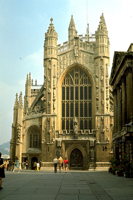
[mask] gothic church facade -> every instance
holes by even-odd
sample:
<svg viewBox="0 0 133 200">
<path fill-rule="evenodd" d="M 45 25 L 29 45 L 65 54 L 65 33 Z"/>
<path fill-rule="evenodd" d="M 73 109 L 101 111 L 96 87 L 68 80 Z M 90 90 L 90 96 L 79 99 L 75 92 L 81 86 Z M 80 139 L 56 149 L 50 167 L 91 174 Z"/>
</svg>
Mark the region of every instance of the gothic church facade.
<svg viewBox="0 0 133 200">
<path fill-rule="evenodd" d="M 74 21 L 73 16 L 71 18 L 68 30 L 68 41 L 59 46 L 58 42 L 58 36 L 54 28 L 53 19 L 50 20 L 50 24 L 46 33 L 45 32 L 44 49 L 44 82 L 42 86 L 37 85 L 37 82 L 34 84 L 31 78 L 31 74 L 28 74 L 25 86 L 24 106 L 23 103 L 22 93 L 16 96 L 14 108 L 14 114 L 12 126 L 12 136 L 10 146 L 12 160 L 19 159 L 20 164 L 21 162 L 28 160 L 32 169 L 34 161 L 41 161 L 43 166 L 51 166 L 54 157 L 57 156 L 67 157 L 69 160 L 69 167 L 72 169 L 87 169 L 91 167 L 99 166 L 103 164 L 107 164 L 110 158 L 112 135 L 112 128 L 113 122 L 108 72 L 109 64 L 109 41 L 107 28 L 103 14 L 101 14 L 100 21 L 97 29 L 94 35 L 89 35 L 89 26 L 87 28 L 86 36 L 78 35 Z"/>
</svg>

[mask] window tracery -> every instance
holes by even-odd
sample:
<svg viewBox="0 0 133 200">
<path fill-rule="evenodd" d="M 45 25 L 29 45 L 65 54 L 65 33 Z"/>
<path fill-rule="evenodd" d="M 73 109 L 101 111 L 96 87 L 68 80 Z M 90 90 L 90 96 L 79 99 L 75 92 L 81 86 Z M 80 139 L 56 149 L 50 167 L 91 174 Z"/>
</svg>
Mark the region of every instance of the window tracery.
<svg viewBox="0 0 133 200">
<path fill-rule="evenodd" d="M 80 68 L 76 67 L 75 67 L 68 72 L 63 82 L 62 87 L 62 130 L 67 130 L 67 132 L 71 132 L 73 129 L 73 120 L 75 116 L 78 120 L 78 122 L 80 130 L 89 129 L 93 128 L 92 127 L 92 87 L 91 82 L 88 76 L 84 70 Z"/>
</svg>

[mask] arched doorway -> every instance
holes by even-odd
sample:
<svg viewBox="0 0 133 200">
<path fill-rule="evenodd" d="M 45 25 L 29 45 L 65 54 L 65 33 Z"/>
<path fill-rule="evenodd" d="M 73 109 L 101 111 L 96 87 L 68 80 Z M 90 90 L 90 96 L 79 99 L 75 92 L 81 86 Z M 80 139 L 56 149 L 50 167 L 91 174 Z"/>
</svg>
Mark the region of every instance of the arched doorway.
<svg viewBox="0 0 133 200">
<path fill-rule="evenodd" d="M 78 149 L 77 148 L 73 150 L 70 155 L 70 168 L 73 169 L 82 169 L 83 167 L 83 157 L 82 152 Z"/>
<path fill-rule="evenodd" d="M 35 169 L 35 163 L 39 162 L 38 161 L 38 158 L 36 157 L 32 157 L 31 160 L 31 169 Z"/>
</svg>

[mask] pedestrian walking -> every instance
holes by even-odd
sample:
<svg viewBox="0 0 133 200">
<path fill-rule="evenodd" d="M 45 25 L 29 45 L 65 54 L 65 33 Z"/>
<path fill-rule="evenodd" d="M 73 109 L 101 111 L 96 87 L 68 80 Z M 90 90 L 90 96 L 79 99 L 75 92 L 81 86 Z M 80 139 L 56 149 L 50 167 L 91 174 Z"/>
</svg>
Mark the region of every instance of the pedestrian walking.
<svg viewBox="0 0 133 200">
<path fill-rule="evenodd" d="M 65 158 L 64 161 L 64 166 L 66 172 L 68 169 L 68 164 L 69 162 L 67 158 Z"/>
<path fill-rule="evenodd" d="M 40 164 L 41 163 L 37 162 L 37 171 L 41 170 L 40 169 Z"/>
<path fill-rule="evenodd" d="M 53 160 L 54 168 L 54 172 L 57 173 L 57 170 L 58 160 L 56 156 Z"/>
<path fill-rule="evenodd" d="M 58 160 L 59 166 L 59 172 L 61 172 L 61 170 L 63 167 L 63 158 L 60 156 Z"/>
<path fill-rule="evenodd" d="M 2 184 L 3 180 L 1 179 L 5 178 L 5 174 L 4 165 L 5 165 L 2 158 L 1 157 L 2 155 L 0 151 L 0 190 L 3 189 Z"/>
<path fill-rule="evenodd" d="M 29 164 L 28 160 L 26 160 L 25 165 L 26 166 L 26 170 L 28 170 L 29 166 Z"/>
<path fill-rule="evenodd" d="M 16 172 L 14 171 L 20 172 L 20 166 L 21 166 L 18 159 L 16 159 L 14 165 L 13 172 Z"/>
<path fill-rule="evenodd" d="M 36 160 L 33 164 L 33 169 L 36 170 L 37 170 L 37 164 Z"/>
</svg>

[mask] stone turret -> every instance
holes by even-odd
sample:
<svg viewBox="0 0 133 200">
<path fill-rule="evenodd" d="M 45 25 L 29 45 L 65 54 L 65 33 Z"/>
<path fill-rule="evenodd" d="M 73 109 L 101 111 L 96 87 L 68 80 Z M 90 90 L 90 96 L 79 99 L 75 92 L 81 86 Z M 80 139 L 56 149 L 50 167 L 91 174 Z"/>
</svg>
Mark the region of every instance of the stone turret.
<svg viewBox="0 0 133 200">
<path fill-rule="evenodd" d="M 57 64 L 58 60 L 57 55 L 57 48 L 58 50 L 57 44 L 58 36 L 55 30 L 53 22 L 53 21 L 52 17 L 50 20 L 50 24 L 46 33 L 45 32 L 44 51 L 44 81 L 45 95 L 46 103 L 45 101 L 46 113 L 50 116 L 54 116 L 56 111 L 56 105 L 55 107 L 56 101 L 56 90 L 57 72 Z M 55 128 L 54 118 L 50 117 L 52 118 L 47 117 L 45 120 L 46 126 L 46 133 L 45 137 L 46 139 L 46 143 L 48 143 L 52 141 L 53 130 L 55 129 Z"/>
<path fill-rule="evenodd" d="M 105 21 L 103 13 L 100 18 L 100 20 L 97 31 L 95 33 L 96 40 L 95 57 L 95 72 L 96 88 L 96 121 L 97 137 L 97 141 L 104 142 L 102 141 L 106 141 L 108 144 L 108 138 L 111 138 L 110 125 L 110 104 L 109 97 L 110 99 L 109 91 L 110 93 L 109 84 L 109 80 L 108 71 L 110 59 L 109 54 L 109 41 L 107 27 Z"/>
<path fill-rule="evenodd" d="M 13 124 L 15 126 L 16 123 L 21 123 L 22 122 L 23 108 L 22 92 L 21 91 L 19 96 L 18 98 L 18 93 L 16 93 L 16 97 L 14 107 Z"/>
<path fill-rule="evenodd" d="M 100 18 L 100 20 L 98 28 L 96 32 L 95 31 L 96 41 L 96 55 L 99 56 L 104 56 L 109 57 L 109 42 L 108 33 L 104 17 L 103 13 Z"/>
<path fill-rule="evenodd" d="M 58 36 L 55 30 L 53 23 L 53 19 L 51 17 L 50 22 L 51 20 L 47 33 L 45 33 L 44 50 L 44 84 L 46 88 L 46 113 L 51 114 L 53 114 L 55 111 L 55 93 L 56 85 L 57 67 L 57 44 Z"/>
<path fill-rule="evenodd" d="M 20 158 L 20 164 L 21 162 L 21 158 L 19 154 L 20 154 L 21 150 L 20 151 L 21 146 L 22 136 L 22 128 L 23 114 L 23 110 L 22 95 L 22 91 L 19 96 L 19 97 L 18 99 L 18 94 L 16 94 L 16 97 L 14 107 L 13 119 L 12 130 L 12 135 L 11 146 L 11 150 L 10 148 L 11 155 L 10 155 L 12 160 L 15 161 L 15 157 Z"/>
<path fill-rule="evenodd" d="M 14 106 L 13 119 L 13 125 L 15 125 L 17 121 L 18 109 L 19 102 L 18 99 L 18 93 L 16 93 L 16 96 Z"/>
<path fill-rule="evenodd" d="M 103 14 L 102 14 L 100 18 L 100 20 L 98 28 L 95 34 L 96 38 L 95 60 L 96 72 L 96 109 L 98 114 L 103 114 L 108 113 L 109 109 L 109 79 L 108 75 L 109 59 L 109 42 L 108 33 L 105 21 Z M 99 89 L 100 87 L 100 91 Z"/>
<path fill-rule="evenodd" d="M 53 22 L 53 20 L 51 17 L 50 22 L 51 20 L 49 27 L 48 26 L 48 30 L 45 34 L 45 38 L 44 49 L 44 61 L 47 59 L 57 59 L 57 42 L 58 36 L 55 30 Z"/>
<path fill-rule="evenodd" d="M 18 110 L 18 95 L 16 92 L 15 104 L 14 102 L 13 116 L 12 131 L 12 135 L 10 143 L 10 156 L 11 160 L 15 161 L 16 147 L 16 126 L 17 122 Z"/>
<path fill-rule="evenodd" d="M 22 92 L 20 92 L 18 104 L 18 122 L 21 126 L 22 123 L 23 117 L 23 103 L 22 96 Z"/>
</svg>

